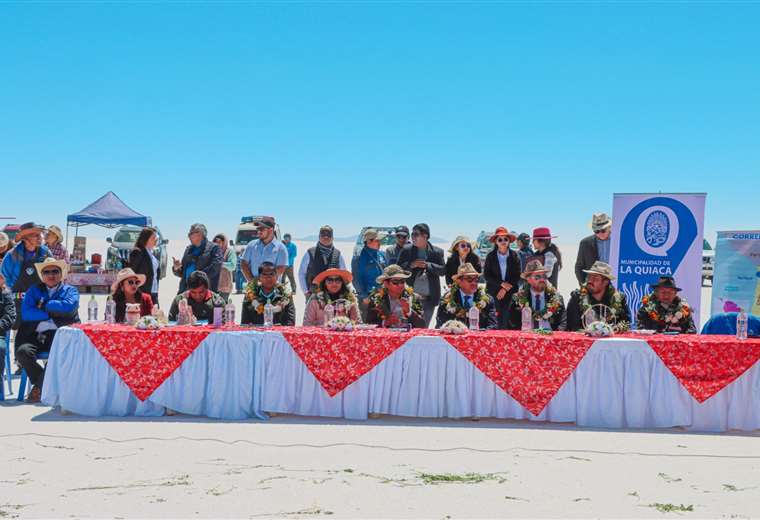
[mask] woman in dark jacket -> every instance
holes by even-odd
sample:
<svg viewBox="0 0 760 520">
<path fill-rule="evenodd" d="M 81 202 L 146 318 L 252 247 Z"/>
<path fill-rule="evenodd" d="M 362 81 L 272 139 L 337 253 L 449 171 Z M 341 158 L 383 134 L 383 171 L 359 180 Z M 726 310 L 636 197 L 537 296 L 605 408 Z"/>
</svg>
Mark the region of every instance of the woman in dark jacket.
<svg viewBox="0 0 760 520">
<path fill-rule="evenodd" d="M 562 268 L 562 256 L 557 246 L 551 241 L 557 236 L 552 236 L 549 228 L 545 227 L 541 227 L 533 230 L 533 234 L 532 238 L 534 249 L 534 255 L 529 259 L 538 259 L 547 270 L 547 278 L 554 288 L 558 289 L 558 282 L 559 272 Z"/>
<path fill-rule="evenodd" d="M 453 281 L 452 277 L 457 274 L 459 267 L 469 262 L 477 271 L 482 273 L 482 269 L 480 260 L 478 256 L 473 250 L 474 248 L 472 243 L 466 236 L 457 236 L 449 250 L 450 254 L 445 266 L 445 278 L 447 285 L 451 285 Z"/>
<path fill-rule="evenodd" d="M 158 235 L 156 229 L 151 227 L 144 227 L 139 235 L 134 248 L 130 253 L 129 258 L 129 267 L 136 273 L 145 276 L 145 282 L 141 289 L 145 292 L 149 293 L 154 305 L 158 305 L 159 260 L 155 258 L 152 252 L 156 246 L 158 241 Z"/>
<path fill-rule="evenodd" d="M 516 235 L 503 227 L 498 227 L 489 240 L 496 245 L 493 250 L 486 256 L 483 272 L 486 282 L 486 290 L 494 300 L 499 329 L 510 329 L 511 325 L 509 309 L 513 296 L 518 289 L 520 278 L 520 261 L 516 252 L 510 248 L 510 243 L 516 239 Z"/>
</svg>

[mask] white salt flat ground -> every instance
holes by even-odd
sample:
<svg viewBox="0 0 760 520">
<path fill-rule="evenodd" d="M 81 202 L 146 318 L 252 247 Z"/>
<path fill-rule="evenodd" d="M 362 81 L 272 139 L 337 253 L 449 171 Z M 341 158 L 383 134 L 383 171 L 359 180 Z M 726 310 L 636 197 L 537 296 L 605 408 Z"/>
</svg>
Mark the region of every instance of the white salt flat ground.
<svg viewBox="0 0 760 520">
<path fill-rule="evenodd" d="M 661 432 L 632 432 L 585 430 L 569 426 L 533 424 L 505 421 L 430 421 L 393 418 L 356 422 L 278 416 L 267 422 L 226 422 L 183 416 L 152 419 L 93 419 L 62 415 L 45 407 L 18 404 L 13 400 L 0 404 L 0 517 L 111 517 L 128 518 L 203 517 L 278 518 L 351 517 L 457 518 L 470 517 L 646 517 L 741 518 L 757 516 L 760 499 L 760 434 L 691 435 L 677 430 Z M 571 271 L 576 251 L 569 249 L 560 287 L 565 296 L 575 286 Z M 161 303 L 165 308 L 176 290 L 176 278 L 170 276 L 161 288 Z M 172 240 L 170 253 L 178 257 L 185 243 Z M 675 506 L 691 511 L 659 512 Z M 297 298 L 300 323 L 304 298 Z M 338 244 L 345 254 L 350 254 L 350 244 Z M 311 244 L 298 244 L 302 251 Z"/>
</svg>

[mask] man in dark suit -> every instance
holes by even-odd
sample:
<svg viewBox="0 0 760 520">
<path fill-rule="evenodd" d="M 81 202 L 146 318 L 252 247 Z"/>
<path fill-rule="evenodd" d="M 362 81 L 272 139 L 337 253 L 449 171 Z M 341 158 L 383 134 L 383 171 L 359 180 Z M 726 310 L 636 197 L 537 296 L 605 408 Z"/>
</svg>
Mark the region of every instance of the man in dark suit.
<svg viewBox="0 0 760 520">
<path fill-rule="evenodd" d="M 429 243 L 430 231 L 428 224 L 421 223 L 414 226 L 412 230 L 412 244 L 404 247 L 399 256 L 398 262 L 399 266 L 412 273 L 408 283 L 420 297 L 422 303 L 425 326 L 429 326 L 433 314 L 440 300 L 441 292 L 440 279 L 445 273 L 445 263 L 443 250 Z"/>
<path fill-rule="evenodd" d="M 457 274 L 453 276 L 453 283 L 448 291 L 444 296 L 438 309 L 436 328 L 440 328 L 450 320 L 455 320 L 469 326 L 468 314 L 470 309 L 474 307 L 479 310 L 479 329 L 486 330 L 497 329 L 496 313 L 493 300 L 483 287 L 478 284 L 480 273 L 468 262 L 459 267 Z"/>
<path fill-rule="evenodd" d="M 575 265 L 575 274 L 578 281 L 579 285 L 584 285 L 586 278 L 584 271 L 589 269 L 598 261 L 609 263 L 610 252 L 612 219 L 605 213 L 598 213 L 593 215 L 592 220 L 592 229 L 594 234 L 586 237 L 580 242 L 579 246 L 577 259 Z"/>
</svg>

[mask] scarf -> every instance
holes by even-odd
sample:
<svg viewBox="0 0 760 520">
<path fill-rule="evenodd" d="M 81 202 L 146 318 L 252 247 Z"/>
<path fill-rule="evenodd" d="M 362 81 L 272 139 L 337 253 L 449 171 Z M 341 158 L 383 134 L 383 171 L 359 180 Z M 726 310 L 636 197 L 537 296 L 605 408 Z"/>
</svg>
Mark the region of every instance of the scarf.
<svg viewBox="0 0 760 520">
<path fill-rule="evenodd" d="M 334 245 L 324 246 L 321 242 L 317 242 L 317 250 L 322 257 L 324 264 L 327 265 L 329 261 L 334 250 Z"/>
</svg>

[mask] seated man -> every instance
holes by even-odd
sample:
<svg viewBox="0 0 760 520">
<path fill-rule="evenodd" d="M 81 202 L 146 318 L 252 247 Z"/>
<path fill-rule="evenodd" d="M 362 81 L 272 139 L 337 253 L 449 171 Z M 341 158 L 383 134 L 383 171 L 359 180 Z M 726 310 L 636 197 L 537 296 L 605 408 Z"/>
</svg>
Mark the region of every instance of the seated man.
<svg viewBox="0 0 760 520">
<path fill-rule="evenodd" d="M 219 294 L 212 292 L 209 288 L 210 282 L 207 274 L 202 271 L 194 271 L 189 276 L 187 282 L 188 289 L 175 297 L 170 308 L 168 319 L 170 321 L 177 321 L 179 314 L 179 305 L 180 301 L 185 300 L 191 309 L 196 320 L 204 320 L 210 323 L 213 323 L 213 313 L 214 307 L 223 307 L 227 303 Z"/>
<path fill-rule="evenodd" d="M 610 313 L 606 316 L 607 323 L 616 323 L 617 329 L 621 330 L 630 324 L 630 312 L 625 294 L 617 291 L 610 283 L 614 278 L 611 267 L 606 263 L 597 260 L 590 269 L 582 271 L 587 275 L 585 284 L 579 289 L 573 291 L 567 307 L 567 331 L 578 331 L 584 329 L 583 316 L 595 305 L 605 305 L 610 309 Z"/>
<path fill-rule="evenodd" d="M 65 261 L 47 258 L 42 262 L 36 263 L 35 268 L 42 282 L 28 289 L 22 303 L 22 320 L 16 338 L 17 349 L 16 356 L 19 363 L 25 370 L 33 386 L 26 401 L 35 403 L 40 401 L 44 375 L 44 371 L 37 361 L 38 353 L 50 351 L 57 328 L 80 322 L 78 315 L 79 305 L 79 293 L 75 287 L 62 283 L 69 265 Z"/>
<path fill-rule="evenodd" d="M 368 295 L 367 323 L 379 325 L 385 327 L 399 327 L 408 324 L 415 328 L 425 328 L 422 305 L 414 293 L 412 288 L 406 285 L 406 280 L 412 275 L 395 264 L 384 268 L 382 274 L 376 278 L 376 282 L 380 285 L 372 290 Z"/>
<path fill-rule="evenodd" d="M 521 277 L 527 283 L 522 286 L 514 296 L 510 306 L 510 324 L 512 329 L 519 330 L 522 326 L 522 310 L 527 307 L 532 310 L 532 328 L 549 328 L 553 330 L 564 330 L 566 323 L 565 307 L 563 297 L 551 284 L 546 277 L 547 270 L 543 266 L 539 260 L 531 260 L 526 265 Z"/>
<path fill-rule="evenodd" d="M 681 289 L 676 285 L 673 277 L 663 275 L 653 287 L 653 293 L 644 297 L 637 316 L 637 329 L 648 329 L 660 332 L 677 332 L 685 334 L 693 334 L 697 332 L 693 319 L 692 310 L 686 301 L 680 298 L 677 294 Z"/>
<path fill-rule="evenodd" d="M 437 311 L 437 317 L 436 328 L 440 328 L 450 320 L 456 320 L 468 325 L 468 312 L 471 307 L 476 307 L 479 312 L 479 328 L 483 330 L 495 329 L 498 327 L 494 303 L 490 295 L 486 292 L 485 285 L 478 285 L 480 274 L 470 263 L 465 263 L 458 268 L 457 274 L 452 277 L 453 282 L 448 290 L 444 295 Z"/>
<path fill-rule="evenodd" d="M 6 285 L 4 276 L 0 273 L 0 384 L 2 384 L 3 376 L 5 373 L 5 358 L 6 354 L 5 350 L 7 345 L 6 340 L 6 335 L 9 335 L 11 328 L 15 322 L 16 318 L 16 310 L 13 297 Z"/>
<path fill-rule="evenodd" d="M 278 272 L 274 263 L 266 261 L 260 264 L 258 268 L 258 276 L 251 279 L 246 286 L 241 319 L 241 325 L 264 325 L 264 309 L 267 302 L 274 306 L 273 325 L 294 326 L 296 314 L 292 291 L 289 284 L 277 283 Z"/>
</svg>

